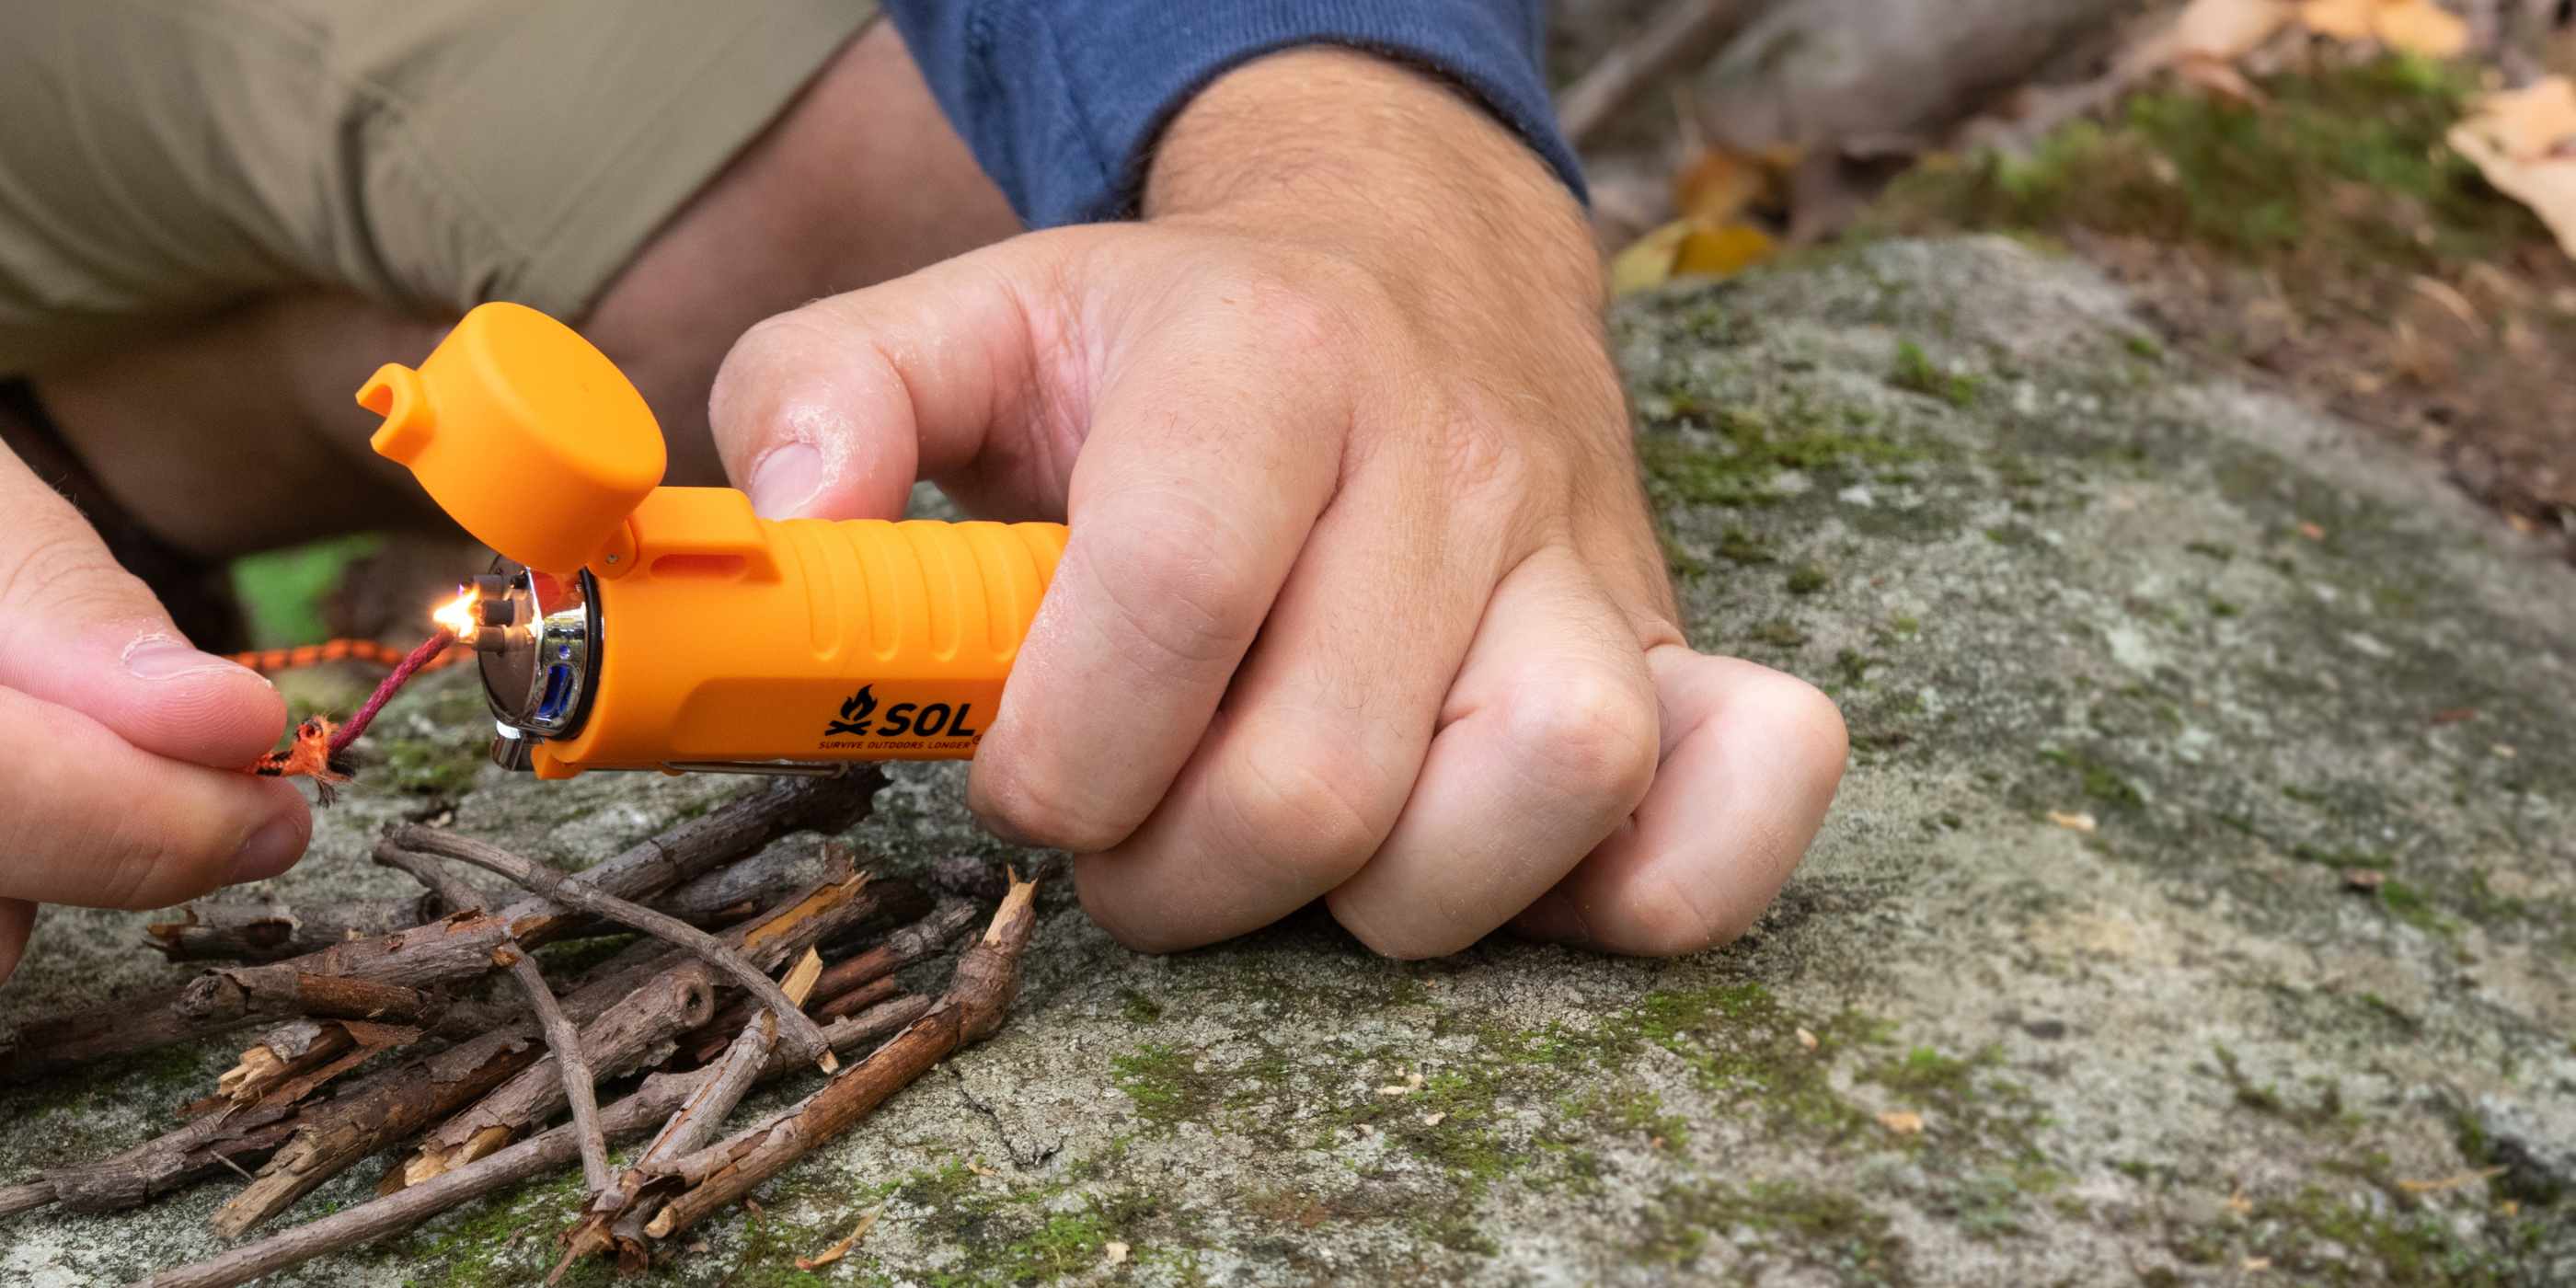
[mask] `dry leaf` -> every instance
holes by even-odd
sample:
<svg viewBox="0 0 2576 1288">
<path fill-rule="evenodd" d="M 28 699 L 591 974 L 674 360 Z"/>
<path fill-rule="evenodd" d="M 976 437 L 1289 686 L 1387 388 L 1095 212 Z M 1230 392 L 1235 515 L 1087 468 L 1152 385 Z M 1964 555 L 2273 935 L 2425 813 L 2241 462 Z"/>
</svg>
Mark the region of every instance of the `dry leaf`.
<svg viewBox="0 0 2576 1288">
<path fill-rule="evenodd" d="M 2169 33 L 2175 58 L 2229 62 L 2257 48 L 2289 22 L 2293 12 L 2286 0 L 2193 0 L 2176 19 Z"/>
<path fill-rule="evenodd" d="M 808 1272 L 837 1261 L 847 1255 L 865 1236 L 877 1221 L 882 1211 L 882 1205 L 865 1213 L 851 1233 L 812 1258 L 799 1257 L 794 1261 L 798 1270 Z"/>
<path fill-rule="evenodd" d="M 1704 150 L 1683 167 L 1673 180 L 1673 207 L 1686 219 L 1713 226 L 1735 220 L 1765 196 L 1773 183 L 1769 175 L 1752 160 L 1721 147 Z"/>
<path fill-rule="evenodd" d="M 1684 238 L 1670 270 L 1675 277 L 1727 277 L 1771 259 L 1777 249 L 1776 242 L 1768 233 L 1750 224 L 1738 221 L 1715 227 L 1694 226 Z"/>
<path fill-rule="evenodd" d="M 2465 21 L 2429 0 L 2305 0 L 2298 11 L 2301 23 L 2312 32 L 2353 42 L 2373 38 L 2395 49 L 2437 58 L 2455 57 L 2466 49 L 2471 34 Z"/>
<path fill-rule="evenodd" d="M 2091 834 L 2097 830 L 2098 824 L 2094 816 L 2087 812 L 2079 812 L 2069 813 L 2049 810 L 2047 817 L 2050 822 L 2063 828 L 2081 833 Z"/>
<path fill-rule="evenodd" d="M 2552 231 L 2564 252 L 2576 257 L 2576 86 L 2567 77 L 2552 75 L 2524 89 L 2493 94 L 2481 98 L 2472 114 L 2453 127 L 2446 138 L 2451 148 L 2474 163 L 2493 186 L 2530 208 Z"/>
<path fill-rule="evenodd" d="M 2225 1202 L 2225 1206 L 2234 1214 L 2241 1217 L 2251 1215 L 2254 1205 L 2238 1188 Z"/>
<path fill-rule="evenodd" d="M 1759 228 L 1740 220 L 1716 225 L 1684 218 L 1649 232 L 1613 256 L 1608 270 L 1613 295 L 1623 296 L 1655 287 L 1679 276 L 1726 277 L 1765 261 L 1777 252 L 1776 240 Z"/>
<path fill-rule="evenodd" d="M 2257 1273 L 2268 1270 L 2271 1266 L 2271 1260 L 2266 1257 L 2246 1257 L 2241 1264 L 2242 1270 L 2248 1273 Z"/>
<path fill-rule="evenodd" d="M 2363 868 L 2347 868 L 2342 871 L 2341 878 L 2346 888 L 2358 891 L 2374 891 L 2385 884 L 2387 877 L 2385 873 L 2375 869 Z"/>
<path fill-rule="evenodd" d="M 1131 1248 L 1126 1242 L 1113 1240 L 1105 1243 L 1103 1247 L 1105 1259 L 1111 1265 L 1124 1264 L 1128 1257 Z"/>
<path fill-rule="evenodd" d="M 1429 1127 L 1437 1127 L 1447 1116 L 1445 1110 L 1424 1115 L 1421 1119 L 1422 1124 Z"/>
<path fill-rule="evenodd" d="M 1886 1129 L 1900 1135 L 1912 1135 L 1922 1133 L 1925 1125 L 1923 1117 L 1917 1112 L 1905 1110 L 1888 1110 L 1878 1114 L 1877 1119 Z"/>
<path fill-rule="evenodd" d="M 979 1177 L 990 1177 L 998 1174 L 996 1170 L 991 1168 L 979 1159 L 969 1159 L 966 1164 L 969 1171 Z"/>
<path fill-rule="evenodd" d="M 1801 1025 L 1795 1029 L 1795 1038 L 1804 1050 L 1815 1051 L 1819 1045 L 1819 1040 L 1816 1035 Z"/>
<path fill-rule="evenodd" d="M 2303 521 L 2297 525 L 2296 530 L 2300 536 L 2311 541 L 2323 541 L 2326 535 L 2325 530 L 2319 525 L 2313 522 Z"/>
<path fill-rule="evenodd" d="M 2187 55 L 2178 61 L 2173 70 L 2178 78 L 2220 97 L 2244 106 L 2261 106 L 2269 102 L 2268 97 L 2230 63 L 2195 55 Z"/>
<path fill-rule="evenodd" d="M 1674 221 L 1648 232 L 1615 254 L 1609 264 L 1610 289 L 1614 296 L 1626 296 L 1661 285 L 1672 277 L 1672 268 L 1682 244 L 1692 230 L 1692 223 L 1686 219 Z"/>
</svg>

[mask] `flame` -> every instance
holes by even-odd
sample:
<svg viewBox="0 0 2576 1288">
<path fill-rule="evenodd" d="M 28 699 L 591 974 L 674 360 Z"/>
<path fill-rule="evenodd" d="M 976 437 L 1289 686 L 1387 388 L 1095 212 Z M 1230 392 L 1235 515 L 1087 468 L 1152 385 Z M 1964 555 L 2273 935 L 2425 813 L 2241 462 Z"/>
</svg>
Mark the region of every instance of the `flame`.
<svg viewBox="0 0 2576 1288">
<path fill-rule="evenodd" d="M 463 587 L 453 600 L 435 610 L 431 617 L 438 626 L 462 639 L 470 640 L 475 633 L 477 624 L 472 611 L 478 597 L 474 588 Z"/>
</svg>

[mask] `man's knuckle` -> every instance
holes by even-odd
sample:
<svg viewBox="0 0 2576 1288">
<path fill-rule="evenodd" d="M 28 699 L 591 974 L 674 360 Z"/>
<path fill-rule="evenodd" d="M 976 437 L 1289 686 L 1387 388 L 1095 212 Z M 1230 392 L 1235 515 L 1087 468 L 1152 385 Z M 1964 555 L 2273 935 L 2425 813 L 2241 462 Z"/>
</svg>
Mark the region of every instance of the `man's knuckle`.
<svg viewBox="0 0 2576 1288">
<path fill-rule="evenodd" d="M 42 526 L 0 573 L 0 603 L 19 610 L 40 604 L 53 611 L 132 595 L 141 585 L 112 560 L 91 534 L 68 524 Z"/>
<path fill-rule="evenodd" d="M 1083 531 L 1091 545 L 1092 570 L 1104 600 L 1116 617 L 1116 632 L 1164 660 L 1192 670 L 1231 663 L 1249 643 L 1267 613 L 1265 588 L 1256 581 L 1255 561 L 1229 527 L 1201 504 L 1176 501 L 1159 507 L 1153 518 L 1093 524 Z"/>
<path fill-rule="evenodd" d="M 1305 744 L 1284 738 L 1276 744 L 1255 746 L 1235 780 L 1232 807 L 1239 842 L 1250 852 L 1261 855 L 1289 877 L 1319 891 L 1334 886 L 1357 872 L 1376 851 L 1394 821 L 1371 797 L 1365 775 L 1346 746 Z"/>
<path fill-rule="evenodd" d="M 1617 920 L 1623 927 L 1616 946 L 1625 951 L 1645 956 L 1674 957 L 1700 951 L 1734 939 L 1743 928 L 1724 925 L 1696 902 L 1677 882 L 1668 878 L 1637 882 L 1625 896 Z"/>
<path fill-rule="evenodd" d="M 1098 792 L 1083 791 L 1056 770 L 1017 768 L 985 774 L 975 786 L 975 812 L 1004 825 L 1012 833 L 1031 842 L 1077 853 L 1095 853 L 1112 848 L 1131 834 L 1142 817 L 1125 817 L 1110 810 Z"/>
<path fill-rule="evenodd" d="M 1605 809 L 1624 814 L 1643 798 L 1656 770 L 1659 746 L 1658 714 L 1653 702 L 1633 685 L 1607 674 L 1573 670 L 1544 685 L 1525 685 L 1511 700 L 1505 726 L 1514 754 L 1533 776 L 1575 799 L 1598 803 Z"/>
</svg>

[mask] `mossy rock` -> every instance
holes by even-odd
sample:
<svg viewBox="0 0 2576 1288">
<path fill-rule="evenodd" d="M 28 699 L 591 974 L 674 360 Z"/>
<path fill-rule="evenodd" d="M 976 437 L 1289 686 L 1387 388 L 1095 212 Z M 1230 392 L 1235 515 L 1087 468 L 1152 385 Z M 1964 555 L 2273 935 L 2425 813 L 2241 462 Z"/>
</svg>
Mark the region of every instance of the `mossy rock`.
<svg viewBox="0 0 2576 1288">
<path fill-rule="evenodd" d="M 2123 293 L 2071 261 L 1991 239 L 1883 243 L 1625 304 L 1614 319 L 1655 501 L 1696 640 L 1807 675 L 1842 701 L 1856 752 L 1833 817 L 1774 910 L 1738 945 L 1675 962 L 1629 961 L 1498 940 L 1441 963 L 1382 962 L 1316 915 L 1210 950 L 1154 959 L 1120 950 L 1053 890 L 1012 1023 L 771 1184 L 648 1283 L 1763 1282 L 1844 1284 L 2233 1283 L 2262 1263 L 2282 1282 L 2536 1284 L 2576 1280 L 2576 744 L 2576 580 L 2431 479 L 2328 419 L 2150 349 Z M 545 785 L 483 768 L 453 788 L 455 825 L 568 863 L 596 856 L 740 789 L 726 780 L 603 775 Z M 570 1171 L 278 1279 L 286 1284 L 535 1282 L 574 1199 Z M 1 1095 L 0 1179 L 146 1136 L 226 1061 L 213 1043 L 126 1069 Z M 138 1212 L 0 1225 L 0 1282 L 106 1283 L 217 1248 L 203 1221 L 231 1185 L 211 1182 Z M 52 911 L 0 1006 L 13 1016 L 101 1005 L 175 975 L 136 950 L 133 915 Z M 906 767 L 852 842 L 896 871 L 957 851 L 1010 855 L 967 824 L 958 767 Z M 275 885 L 297 899 L 400 887 L 363 858 L 376 827 L 426 801 L 365 783 L 323 821 L 314 857 Z M 430 690 L 387 714 L 397 732 L 472 722 Z M 808 1274 L 794 1268 L 879 1206 L 883 1217 L 851 1257 Z M 364 1199 L 371 1167 L 324 1187 L 292 1216 Z"/>
</svg>

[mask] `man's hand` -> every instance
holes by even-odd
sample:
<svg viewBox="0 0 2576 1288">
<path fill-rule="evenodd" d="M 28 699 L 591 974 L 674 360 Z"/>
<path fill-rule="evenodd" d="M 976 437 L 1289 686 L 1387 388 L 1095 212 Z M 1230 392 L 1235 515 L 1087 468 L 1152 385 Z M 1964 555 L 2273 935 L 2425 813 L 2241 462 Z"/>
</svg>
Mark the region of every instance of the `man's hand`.
<svg viewBox="0 0 2576 1288">
<path fill-rule="evenodd" d="M 239 772 L 272 745 L 284 727 L 285 705 L 268 682 L 246 669 L 188 646 L 144 584 L 120 568 L 78 513 L 6 451 L 0 449 L 0 979 L 14 969 L 30 933 L 36 902 L 146 909 L 173 904 L 223 884 L 266 878 L 286 869 L 303 853 L 311 829 L 308 811 L 295 787 Z"/>
<path fill-rule="evenodd" d="M 1600 330 L 1598 263 L 1573 201 L 1519 141 L 1440 84 L 1362 54 L 1307 49 L 1248 64 L 1197 96 L 1167 131 L 1148 179 L 1143 222 L 1037 233 L 768 320 L 737 343 L 714 387 L 711 420 L 728 469 L 768 516 L 893 517 L 919 474 L 985 514 L 1068 518 L 1072 539 L 971 772 L 971 804 L 999 831 L 1075 851 L 1084 906 L 1120 939 L 1147 950 L 1179 949 L 1253 930 L 1320 896 L 1373 949 L 1403 957 L 1451 953 L 1502 925 L 1624 953 L 1684 953 L 1740 934 L 1777 891 L 1813 836 L 1841 774 L 1845 733 L 1831 702 L 1790 676 L 1688 649 L 1636 479 L 1627 418 Z"/>
</svg>

